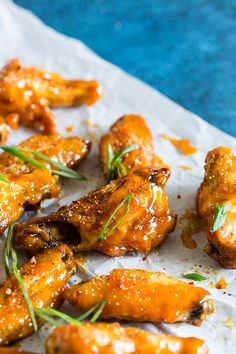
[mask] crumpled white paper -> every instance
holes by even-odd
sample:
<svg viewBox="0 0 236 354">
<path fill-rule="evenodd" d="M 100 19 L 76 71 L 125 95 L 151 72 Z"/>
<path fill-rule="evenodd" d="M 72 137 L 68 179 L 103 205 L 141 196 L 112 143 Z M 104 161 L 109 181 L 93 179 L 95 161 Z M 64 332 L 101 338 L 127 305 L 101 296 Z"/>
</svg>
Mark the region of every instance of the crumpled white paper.
<svg viewBox="0 0 236 354">
<path fill-rule="evenodd" d="M 126 113 L 136 113 L 145 117 L 148 124 L 152 131 L 155 142 L 156 153 L 162 157 L 166 163 L 172 166 L 172 176 L 168 184 L 167 190 L 171 205 L 179 216 L 187 209 L 194 210 L 195 206 L 196 191 L 203 177 L 203 165 L 206 152 L 217 146 L 224 145 L 234 149 L 236 140 L 208 124 L 200 118 L 184 109 L 145 84 L 125 73 L 120 69 L 98 57 L 82 43 L 59 34 L 42 24 L 35 16 L 6 0 L 0 0 L 0 66 L 4 65 L 10 58 L 17 57 L 25 64 L 57 72 L 68 78 L 97 79 L 104 89 L 104 96 L 94 106 L 55 110 L 58 123 L 58 131 L 65 136 L 69 135 L 65 127 L 75 126 L 75 130 L 70 135 L 88 136 L 94 143 L 91 155 L 79 170 L 88 177 L 88 183 L 64 180 L 62 193 L 59 203 L 63 205 L 76 199 L 104 183 L 99 169 L 97 144 L 101 136 L 117 118 Z M 135 267 L 157 271 L 162 270 L 180 279 L 182 274 L 199 270 L 208 276 L 208 280 L 197 284 L 210 290 L 216 300 L 217 310 L 216 314 L 209 316 L 200 328 L 188 324 L 162 325 L 138 324 L 152 331 L 161 331 L 181 336 L 194 336 L 202 338 L 206 341 L 211 353 L 234 354 L 236 346 L 235 326 L 236 322 L 236 292 L 235 285 L 236 271 L 223 269 L 203 252 L 203 248 L 206 243 L 206 234 L 200 233 L 194 237 L 199 246 L 192 251 L 184 247 L 180 238 L 181 226 L 177 226 L 175 232 L 169 235 L 163 245 L 144 260 L 141 255 L 129 255 L 119 258 L 110 258 L 93 252 L 88 254 L 86 267 L 96 274 L 107 273 L 115 267 Z M 183 156 L 167 141 L 158 137 L 162 133 L 177 138 L 189 138 L 193 145 L 199 149 L 198 153 L 191 156 Z M 45 329 L 22 341 L 22 348 L 38 353 L 42 353 L 47 332 Z M 11 134 L 10 144 L 14 144 L 23 140 L 35 132 L 21 129 Z M 218 280 L 224 275 L 229 287 L 224 290 L 218 290 L 209 284 Z M 48 213 L 58 208 L 58 202 L 51 201 L 46 203 L 43 213 Z M 191 171 L 181 170 L 178 165 L 187 165 L 193 167 Z M 95 128 L 85 124 L 88 119 L 100 126 Z M 5 278 L 2 263 L 0 269 L 1 279 Z M 180 193 L 181 199 L 176 198 Z M 0 246 L 4 245 L 1 239 Z M 69 309 L 72 314 L 75 310 Z"/>
</svg>

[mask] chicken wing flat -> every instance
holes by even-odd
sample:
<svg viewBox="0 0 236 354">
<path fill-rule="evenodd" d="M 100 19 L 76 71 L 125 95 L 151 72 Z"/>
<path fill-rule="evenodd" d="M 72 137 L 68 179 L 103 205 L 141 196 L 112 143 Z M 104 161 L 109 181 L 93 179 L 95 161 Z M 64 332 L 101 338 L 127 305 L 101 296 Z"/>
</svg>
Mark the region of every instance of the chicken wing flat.
<svg viewBox="0 0 236 354">
<path fill-rule="evenodd" d="M 146 124 L 145 120 L 141 116 L 130 114 L 122 117 L 116 122 L 112 126 L 109 132 L 102 137 L 100 144 L 100 163 L 103 174 L 107 177 L 108 169 L 108 144 L 111 145 L 114 155 L 116 155 L 128 146 L 137 145 L 137 149 L 125 154 L 121 160 L 127 172 L 130 173 L 135 170 L 144 167 L 155 167 L 156 158 L 155 158 L 152 134 Z M 119 176 L 118 170 L 115 168 L 115 177 Z"/>
<path fill-rule="evenodd" d="M 214 301 L 210 293 L 206 290 L 202 288 L 193 286 L 170 276 L 164 273 L 135 269 L 115 269 L 108 275 L 101 276 L 88 280 L 82 282 L 65 290 L 65 298 L 73 305 L 82 310 L 86 310 L 104 300 L 108 301 L 101 315 L 105 319 L 116 319 L 140 321 L 162 322 L 173 323 L 182 321 L 200 325 L 205 316 L 214 312 Z"/>
<path fill-rule="evenodd" d="M 191 337 L 187 338 L 182 338 L 164 334 L 155 334 L 136 328 L 125 328 L 117 324 L 103 324 L 105 323 L 93 324 L 87 323 L 80 326 L 73 325 L 61 326 L 57 327 L 47 340 L 46 345 L 46 354 L 119 354 L 207 354 L 208 352 L 203 340 Z"/>
<path fill-rule="evenodd" d="M 163 190 L 171 172 L 167 169 L 156 170 L 150 169 L 144 169 L 111 182 L 110 184 L 87 195 L 67 206 L 60 208 L 57 212 L 45 217 L 37 218 L 33 218 L 21 224 L 16 225 L 15 230 L 15 242 L 16 246 L 20 246 L 32 252 L 36 252 L 58 242 L 67 242 L 74 251 L 79 251 L 96 250 L 110 256 L 120 256 L 131 250 L 143 252 L 149 252 L 166 238 L 167 234 L 173 230 L 175 226 L 175 216 L 168 206 L 168 198 Z M 99 240 L 99 235 L 110 217 L 111 224 L 106 228 L 110 230 L 108 236 L 102 240 Z M 123 202 L 128 195 L 130 198 L 130 204 Z"/>
<path fill-rule="evenodd" d="M 6 183 L 0 180 L 0 234 L 4 231 L 10 223 L 18 219 L 23 212 L 26 205 L 36 205 L 42 200 L 46 198 L 53 198 L 59 196 L 60 188 L 57 182 L 59 177 L 52 175 L 49 164 L 47 165 L 48 169 L 40 169 L 22 161 L 18 157 L 12 156 L 7 153 L 2 153 L 0 156 L 0 173 L 6 177 L 10 183 Z M 55 161 L 59 162 L 68 167 L 75 167 L 86 157 L 90 149 L 90 142 L 77 137 L 62 138 L 58 135 L 52 136 L 35 136 L 23 142 L 18 146 L 43 153 Z"/>
<path fill-rule="evenodd" d="M 224 147 L 220 147 L 210 151 L 207 155 L 205 165 L 205 175 L 204 180 L 198 191 L 197 206 L 199 216 L 206 222 L 208 229 L 208 241 L 209 243 L 205 249 L 209 256 L 213 258 L 226 268 L 236 268 L 236 157 L 231 149 Z M 210 231 L 212 225 L 216 207 L 216 203 L 227 205 L 227 214 L 225 222 L 219 229 L 214 232 Z"/>
<path fill-rule="evenodd" d="M 81 104 L 91 105 L 100 97 L 101 89 L 96 81 L 66 80 L 56 74 L 42 71 L 32 67 L 22 67 L 18 59 L 13 59 L 0 71 L 0 114 L 5 115 L 11 113 L 18 113 L 20 117 L 20 123 L 28 126 L 37 128 L 41 130 L 46 134 L 50 134 L 55 132 L 56 122 L 55 118 L 49 107 L 56 107 L 73 106 Z"/>
<path fill-rule="evenodd" d="M 20 272 L 25 285 L 34 308 L 51 307 L 57 307 L 61 305 L 63 301 L 62 294 L 70 277 L 76 270 L 76 265 L 70 248 L 66 245 L 61 245 L 53 249 L 45 250 L 42 254 L 35 256 L 21 267 Z M 27 305 L 20 286 L 14 274 L 11 274 L 0 286 L 0 345 L 6 344 L 26 336 L 33 332 L 33 328 Z"/>
</svg>

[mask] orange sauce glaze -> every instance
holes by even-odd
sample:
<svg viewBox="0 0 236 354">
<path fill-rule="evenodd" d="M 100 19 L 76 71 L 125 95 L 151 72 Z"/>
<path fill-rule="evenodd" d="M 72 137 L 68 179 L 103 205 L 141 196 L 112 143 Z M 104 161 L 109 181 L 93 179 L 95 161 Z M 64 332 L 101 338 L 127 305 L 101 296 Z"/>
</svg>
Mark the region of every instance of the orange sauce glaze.
<svg viewBox="0 0 236 354">
<path fill-rule="evenodd" d="M 186 248 L 193 249 L 197 248 L 197 244 L 196 241 L 191 237 L 195 234 L 200 232 L 204 230 L 204 226 L 197 214 L 191 212 L 187 209 L 186 209 L 182 217 L 179 218 L 178 223 L 182 224 L 184 225 L 181 233 L 181 237 L 183 244 Z"/>
<path fill-rule="evenodd" d="M 178 167 L 184 170 L 191 170 L 193 169 L 189 166 L 185 165 L 182 165 L 178 166 Z"/>
<path fill-rule="evenodd" d="M 193 147 L 188 139 L 175 139 L 170 137 L 165 134 L 161 134 L 161 136 L 162 138 L 170 141 L 182 154 L 186 155 L 190 155 L 195 153 L 198 151 L 197 148 Z"/>
<path fill-rule="evenodd" d="M 94 323 L 96 324 L 86 323 L 81 326 L 71 325 L 57 327 L 49 337 L 46 343 L 46 352 L 49 354 L 92 354 L 96 353 L 103 354 L 185 354 L 207 354 L 208 351 L 204 343 L 201 339 L 193 338 L 182 338 L 164 334 L 156 333 L 152 333 L 135 328 L 125 328 L 117 324 Z"/>
</svg>

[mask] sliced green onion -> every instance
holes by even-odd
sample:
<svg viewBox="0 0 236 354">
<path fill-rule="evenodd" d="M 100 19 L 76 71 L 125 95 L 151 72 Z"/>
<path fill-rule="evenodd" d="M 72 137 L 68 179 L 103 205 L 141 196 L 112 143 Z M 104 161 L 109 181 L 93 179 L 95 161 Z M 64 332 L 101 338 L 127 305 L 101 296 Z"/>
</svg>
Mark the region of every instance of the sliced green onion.
<svg viewBox="0 0 236 354">
<path fill-rule="evenodd" d="M 71 169 L 59 162 L 55 161 L 44 154 L 40 152 L 33 150 L 32 150 L 25 148 L 21 148 L 20 146 L 20 150 L 30 153 L 35 156 L 39 158 L 44 161 L 45 161 L 58 168 L 58 170 L 52 170 L 52 173 L 60 176 L 82 180 L 86 180 L 86 178 L 84 176 L 80 175 L 75 171 Z"/>
<path fill-rule="evenodd" d="M 58 168 L 58 170 L 52 170 L 52 174 L 58 175 L 63 177 L 81 180 L 86 180 L 86 178 L 75 171 L 67 167 L 60 163 L 55 161 L 42 153 L 22 147 L 11 147 L 3 145 L 0 145 L 0 149 L 1 149 L 13 156 L 17 157 L 23 161 L 32 165 L 38 168 L 42 168 L 46 169 L 47 168 L 45 164 L 39 162 L 39 161 L 29 157 L 25 155 L 22 151 L 30 153 L 35 156 L 45 161 Z"/>
<path fill-rule="evenodd" d="M 117 168 L 117 172 L 119 176 L 128 174 L 127 173 L 127 171 L 125 167 L 121 161 L 121 158 L 126 154 L 134 150 L 138 149 L 138 145 L 132 145 L 128 146 L 123 149 L 115 156 L 113 152 L 112 147 L 109 143 L 107 146 L 107 181 L 108 183 L 113 179 L 115 178 L 115 171 Z M 122 169 L 122 173 L 121 175 L 121 171 Z"/>
<path fill-rule="evenodd" d="M 10 224 L 9 224 L 7 236 L 4 247 L 4 264 L 6 275 L 9 276 L 11 272 L 11 264 L 10 266 L 11 260 L 11 254 L 13 246 L 13 232 L 14 224 L 12 223 Z"/>
<path fill-rule="evenodd" d="M 8 179 L 2 174 L 0 172 L 0 180 L 8 184 L 10 183 Z"/>
<path fill-rule="evenodd" d="M 93 313 L 95 313 L 90 321 L 91 322 L 95 322 L 98 317 L 99 317 L 102 312 L 104 308 L 107 303 L 107 301 L 106 300 L 102 301 L 102 302 L 97 304 L 88 310 L 82 313 L 77 319 L 77 320 L 82 321 L 88 317 Z M 95 317 L 95 321 L 94 319 Z"/>
<path fill-rule="evenodd" d="M 117 228 L 122 221 L 125 216 L 129 210 L 131 201 L 132 199 L 132 193 L 129 193 L 118 205 L 113 212 L 107 221 L 104 225 L 99 233 L 98 238 L 99 241 L 104 240 Z M 126 205 L 126 207 L 123 216 L 119 219 L 117 223 L 108 230 L 107 230 L 113 218 L 117 212 L 125 203 Z"/>
<path fill-rule="evenodd" d="M 183 275 L 184 278 L 189 279 L 196 281 L 202 281 L 207 279 L 207 277 L 201 275 L 196 273 L 191 273 Z"/>
<path fill-rule="evenodd" d="M 11 273 L 11 265 L 12 267 L 13 273 L 15 276 L 18 282 L 21 289 L 26 302 L 31 319 L 34 329 L 35 333 L 38 329 L 38 327 L 33 308 L 28 292 L 26 288 L 19 269 L 18 268 L 18 259 L 17 254 L 13 247 L 13 229 L 14 225 L 15 224 L 11 223 L 8 228 L 8 232 L 4 248 L 4 262 L 5 270 L 8 277 Z"/>
<path fill-rule="evenodd" d="M 0 149 L 1 149 L 13 156 L 15 156 L 22 160 L 23 161 L 32 165 L 38 168 L 46 168 L 46 166 L 38 161 L 27 156 L 21 152 L 19 148 L 15 147 L 11 147 L 2 145 L 0 145 Z"/>
<path fill-rule="evenodd" d="M 68 323 L 79 325 L 81 325 L 81 321 L 78 320 L 64 313 L 53 308 L 47 307 L 49 308 L 38 308 L 34 309 L 34 310 L 38 316 L 44 318 L 41 316 L 57 317 Z"/>
<path fill-rule="evenodd" d="M 215 210 L 215 212 L 212 225 L 210 231 L 213 232 L 214 232 L 221 228 L 225 222 L 227 215 L 227 204 L 220 205 L 219 203 L 216 203 Z"/>
<path fill-rule="evenodd" d="M 14 256 L 12 257 L 16 259 L 14 260 L 12 265 L 14 274 L 20 286 L 24 297 L 26 302 L 31 319 L 34 329 L 35 332 L 37 332 L 38 328 L 37 322 L 35 316 L 34 309 L 31 302 L 29 295 L 24 283 L 17 265 L 17 256 L 15 250 L 14 252 Z"/>
<path fill-rule="evenodd" d="M 92 317 L 90 321 L 92 323 L 96 322 L 96 321 L 100 316 L 103 310 L 107 303 L 107 301 L 105 300 L 101 302 L 98 307 L 97 310 Z"/>
<path fill-rule="evenodd" d="M 34 311 L 36 314 L 51 325 L 53 326 L 57 326 L 61 324 L 61 321 L 55 320 L 54 316 L 68 323 L 77 325 L 81 325 L 83 320 L 92 314 L 94 315 L 90 321 L 90 322 L 94 322 L 98 319 L 104 308 L 107 302 L 104 300 L 87 311 L 81 314 L 78 318 L 74 318 L 64 313 L 53 308 L 35 308 Z"/>
</svg>

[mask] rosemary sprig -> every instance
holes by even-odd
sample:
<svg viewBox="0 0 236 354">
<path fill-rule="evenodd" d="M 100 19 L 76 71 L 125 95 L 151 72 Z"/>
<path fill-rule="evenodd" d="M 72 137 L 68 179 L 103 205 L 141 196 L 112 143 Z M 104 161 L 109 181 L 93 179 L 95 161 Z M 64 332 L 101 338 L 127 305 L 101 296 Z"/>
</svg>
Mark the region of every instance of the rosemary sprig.
<svg viewBox="0 0 236 354">
<path fill-rule="evenodd" d="M 13 224 L 10 224 L 8 231 L 6 242 L 4 249 L 4 262 L 6 274 L 9 276 L 11 272 L 11 265 L 12 267 L 13 273 L 15 276 L 18 282 L 21 289 L 26 302 L 31 319 L 34 329 L 35 332 L 37 332 L 38 328 L 37 322 L 35 316 L 34 310 L 27 290 L 23 280 L 21 276 L 20 270 L 18 268 L 18 259 L 17 254 L 13 247 Z"/>
<path fill-rule="evenodd" d="M 113 212 L 100 231 L 98 236 L 98 240 L 101 241 L 106 239 L 119 225 L 122 221 L 125 216 L 129 210 L 131 201 L 132 199 L 132 193 L 129 193 L 118 205 Z M 108 227 L 112 221 L 112 220 L 117 212 L 125 203 L 126 205 L 126 207 L 122 216 L 115 225 L 108 229 Z"/>
<path fill-rule="evenodd" d="M 42 168 L 47 169 L 46 165 L 24 154 L 23 152 L 27 152 L 39 158 L 44 161 L 45 161 L 58 168 L 58 170 L 52 169 L 52 174 L 53 174 L 68 178 L 82 180 L 86 180 L 86 178 L 75 171 L 67 167 L 60 163 L 55 161 L 42 153 L 22 147 L 11 147 L 3 145 L 0 145 L 0 149 L 10 154 L 10 155 L 18 157 L 18 158 L 27 163 L 28 163 L 37 168 Z"/>
<path fill-rule="evenodd" d="M 123 149 L 116 155 L 114 155 L 114 153 L 110 144 L 108 144 L 107 147 L 107 181 L 108 183 L 113 179 L 115 178 L 115 172 L 117 169 L 118 176 L 125 175 L 127 174 L 127 171 L 125 167 L 121 161 L 121 158 L 126 154 L 138 148 L 138 145 L 132 145 L 128 146 Z"/>
<path fill-rule="evenodd" d="M 191 273 L 183 275 L 184 278 L 189 279 L 196 281 L 202 281 L 207 279 L 207 277 L 201 275 L 196 273 Z"/>
<path fill-rule="evenodd" d="M 10 183 L 8 179 L 2 174 L 0 172 L 0 180 L 8 184 Z"/>
<path fill-rule="evenodd" d="M 227 215 L 227 204 L 220 205 L 219 203 L 216 203 L 215 208 L 215 212 L 212 225 L 210 231 L 213 232 L 217 231 L 218 229 L 222 227 L 226 219 Z"/>
</svg>

